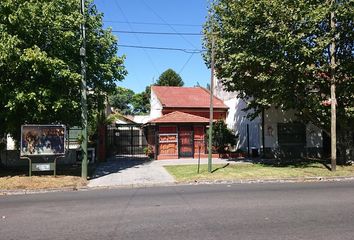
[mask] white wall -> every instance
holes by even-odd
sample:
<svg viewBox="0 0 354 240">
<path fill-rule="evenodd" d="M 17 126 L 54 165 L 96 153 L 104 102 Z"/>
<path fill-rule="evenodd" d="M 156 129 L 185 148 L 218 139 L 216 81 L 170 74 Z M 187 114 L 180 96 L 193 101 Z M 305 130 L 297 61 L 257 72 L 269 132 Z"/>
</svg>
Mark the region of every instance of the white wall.
<svg viewBox="0 0 354 240">
<path fill-rule="evenodd" d="M 226 120 L 228 127 L 236 132 L 239 136 L 236 148 L 247 149 L 247 125 L 249 125 L 250 148 L 262 148 L 262 121 L 260 117 L 258 117 L 251 121 L 247 118 L 247 114 L 251 111 L 245 112 L 241 109 L 247 108 L 247 103 L 239 98 L 237 96 L 237 92 L 228 92 L 224 90 L 220 81 L 215 80 L 214 95 L 223 100 L 225 104 L 230 108 Z M 271 108 L 265 111 L 265 147 L 274 149 L 279 147 L 278 141 L 277 124 L 282 123 L 292 122 L 297 120 L 294 110 L 284 111 L 275 108 Z M 311 148 L 321 148 L 323 139 L 321 130 L 312 124 L 306 124 L 306 147 Z"/>
<path fill-rule="evenodd" d="M 278 140 L 277 124 L 280 123 L 285 123 L 295 121 L 296 119 L 294 112 L 295 111 L 283 111 L 279 109 L 271 108 L 266 110 L 264 115 L 265 119 L 264 118 L 265 130 L 265 147 L 268 148 L 278 148 L 279 145 Z"/>
<path fill-rule="evenodd" d="M 239 98 L 232 98 L 223 102 L 229 107 L 228 115 L 226 119 L 226 123 L 229 128 L 235 131 L 235 132 L 239 137 L 237 143 L 237 149 L 242 149 L 246 151 L 248 146 L 247 135 L 247 124 L 249 128 L 249 144 L 250 148 L 255 148 L 260 149 L 260 120 L 258 117 L 252 121 L 247 118 L 247 116 L 250 111 L 246 112 L 242 110 L 247 107 L 247 103 Z"/>
<path fill-rule="evenodd" d="M 152 88 L 151 91 L 150 103 L 151 107 L 150 114 L 150 119 L 154 119 L 162 116 L 162 104 L 161 104 L 153 90 Z"/>
<path fill-rule="evenodd" d="M 9 135 L 11 134 L 7 134 L 7 145 L 6 149 L 9 150 L 15 150 L 15 143 L 14 139 Z"/>
<path fill-rule="evenodd" d="M 244 112 L 243 109 L 247 107 L 247 103 L 243 100 L 237 97 L 237 92 L 228 92 L 224 90 L 220 82 L 215 83 L 214 95 L 223 100 L 225 105 L 229 106 L 228 114 L 226 120 L 227 127 L 231 129 L 239 136 L 236 147 L 237 149 L 241 149 L 247 151 L 248 144 L 247 139 L 247 124 L 249 127 L 249 134 L 250 148 L 255 148 L 260 149 L 261 144 L 260 139 L 261 133 L 260 118 L 258 117 L 251 121 L 246 117 L 251 111 Z"/>
<path fill-rule="evenodd" d="M 298 120 L 294 110 L 285 111 L 278 109 L 274 108 L 270 108 L 265 111 L 265 148 L 277 148 L 279 145 L 278 140 L 277 123 L 286 123 L 296 121 Z M 306 124 L 306 147 L 311 148 L 322 148 L 322 130 L 313 125 L 314 124 L 308 123 L 310 124 Z"/>
<path fill-rule="evenodd" d="M 151 121 L 151 116 L 149 115 L 136 115 L 138 116 L 134 116 L 133 120 L 135 121 L 133 122 L 144 124 L 148 122 L 150 119 Z"/>
</svg>

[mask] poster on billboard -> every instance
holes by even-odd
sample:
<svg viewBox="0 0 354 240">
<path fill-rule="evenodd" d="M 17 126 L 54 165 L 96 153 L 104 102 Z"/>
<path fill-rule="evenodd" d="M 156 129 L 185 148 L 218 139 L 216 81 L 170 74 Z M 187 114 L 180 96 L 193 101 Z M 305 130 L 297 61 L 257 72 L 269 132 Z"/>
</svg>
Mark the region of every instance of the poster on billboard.
<svg viewBox="0 0 354 240">
<path fill-rule="evenodd" d="M 66 148 L 66 129 L 64 125 L 21 125 L 21 156 L 34 156 L 57 155 L 64 155 Z"/>
</svg>

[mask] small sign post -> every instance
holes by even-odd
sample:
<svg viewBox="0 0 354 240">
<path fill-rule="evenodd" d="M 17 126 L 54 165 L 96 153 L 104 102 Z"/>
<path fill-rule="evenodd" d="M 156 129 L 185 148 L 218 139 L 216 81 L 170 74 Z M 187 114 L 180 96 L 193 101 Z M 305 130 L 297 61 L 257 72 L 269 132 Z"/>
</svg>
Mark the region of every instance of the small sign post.
<svg viewBox="0 0 354 240">
<path fill-rule="evenodd" d="M 55 177 L 56 175 L 56 162 L 58 158 L 65 157 L 66 149 L 66 140 L 67 136 L 66 133 L 66 129 L 64 125 L 21 125 L 21 146 L 20 155 L 21 159 L 25 159 L 29 160 L 29 176 L 31 176 L 33 171 L 53 171 Z M 35 157 L 43 159 L 43 161 L 33 161 Z M 53 162 L 50 161 L 49 158 L 54 158 Z"/>
<path fill-rule="evenodd" d="M 198 149 L 199 149 L 198 158 L 198 168 L 197 172 L 199 175 L 200 169 L 200 155 L 201 147 L 199 144 Z"/>
</svg>

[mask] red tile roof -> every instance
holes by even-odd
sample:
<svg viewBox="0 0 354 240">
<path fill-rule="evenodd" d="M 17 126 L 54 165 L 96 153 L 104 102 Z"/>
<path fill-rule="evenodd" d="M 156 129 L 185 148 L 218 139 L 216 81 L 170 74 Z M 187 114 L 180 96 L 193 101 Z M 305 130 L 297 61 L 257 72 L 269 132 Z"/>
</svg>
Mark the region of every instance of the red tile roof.
<svg viewBox="0 0 354 240">
<path fill-rule="evenodd" d="M 162 116 L 158 118 L 150 120 L 148 123 L 209 123 L 209 119 L 207 118 L 202 117 L 186 113 L 177 111 L 175 111 L 168 114 Z"/>
<path fill-rule="evenodd" d="M 156 95 L 163 107 L 184 108 L 210 108 L 210 93 L 207 89 L 200 87 L 181 87 L 159 86 L 152 86 L 151 89 Z M 221 108 L 228 109 L 228 107 L 224 104 L 222 100 L 214 96 L 213 102 L 214 108 Z"/>
</svg>

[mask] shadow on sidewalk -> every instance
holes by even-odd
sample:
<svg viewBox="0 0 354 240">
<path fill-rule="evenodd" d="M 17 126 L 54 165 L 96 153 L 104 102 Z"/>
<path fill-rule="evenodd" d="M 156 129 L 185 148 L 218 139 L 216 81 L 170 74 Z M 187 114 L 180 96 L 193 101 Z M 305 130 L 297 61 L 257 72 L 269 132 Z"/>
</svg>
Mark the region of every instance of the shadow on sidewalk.
<svg viewBox="0 0 354 240">
<path fill-rule="evenodd" d="M 117 173 L 129 168 L 138 168 L 140 164 L 141 165 L 150 163 L 154 160 L 152 160 L 146 157 L 140 157 L 114 156 L 110 158 L 105 162 L 99 163 L 96 167 L 96 169 L 92 175 L 91 174 L 90 180 L 105 176 L 113 173 Z"/>
<path fill-rule="evenodd" d="M 260 164 L 266 167 L 283 167 L 304 168 L 310 167 L 315 168 L 320 168 L 320 166 L 312 166 L 317 163 L 321 164 L 329 170 L 330 170 L 330 168 L 324 159 L 314 159 L 298 158 L 290 159 L 286 158 L 282 159 L 274 159 L 252 158 L 240 158 L 238 159 L 229 159 L 226 161 L 231 162 L 240 162 L 256 164 Z"/>
</svg>

